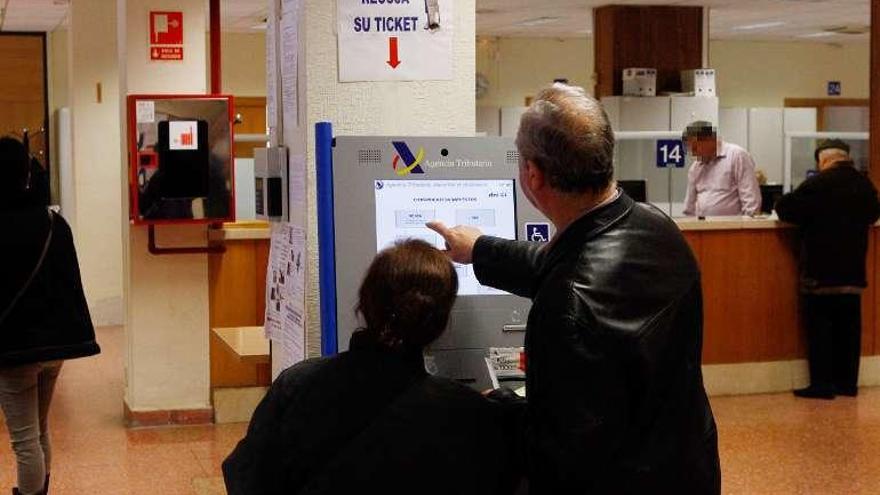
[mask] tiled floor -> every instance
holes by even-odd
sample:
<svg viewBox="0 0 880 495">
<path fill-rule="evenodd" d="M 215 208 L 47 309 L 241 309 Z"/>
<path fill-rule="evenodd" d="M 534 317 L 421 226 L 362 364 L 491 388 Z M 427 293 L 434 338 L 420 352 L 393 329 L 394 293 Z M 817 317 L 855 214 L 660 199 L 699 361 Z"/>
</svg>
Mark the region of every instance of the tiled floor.
<svg viewBox="0 0 880 495">
<path fill-rule="evenodd" d="M 224 494 L 219 465 L 245 431 L 245 425 L 126 430 L 123 424 L 123 333 L 118 327 L 98 330 L 98 338 L 104 352 L 97 357 L 66 362 L 63 368 L 52 407 L 50 421 L 53 443 L 52 495 L 120 494 L 158 494 L 189 495 Z M 15 481 L 14 461 L 4 426 L 0 432 L 0 494 L 8 494 Z"/>
<path fill-rule="evenodd" d="M 105 352 L 97 358 L 67 362 L 63 371 L 52 412 L 52 431 L 55 449 L 52 494 L 176 494 L 199 495 L 224 493 L 219 465 L 244 432 L 245 425 L 151 429 L 128 431 L 122 425 L 122 330 L 114 328 L 99 330 L 99 339 Z M 725 494 L 880 494 L 880 389 L 864 390 L 859 399 L 841 399 L 831 402 L 799 401 L 788 395 L 717 398 L 712 401 L 719 427 Z M 14 481 L 14 461 L 3 428 L 0 432 L 0 494 L 8 492 Z"/>
</svg>

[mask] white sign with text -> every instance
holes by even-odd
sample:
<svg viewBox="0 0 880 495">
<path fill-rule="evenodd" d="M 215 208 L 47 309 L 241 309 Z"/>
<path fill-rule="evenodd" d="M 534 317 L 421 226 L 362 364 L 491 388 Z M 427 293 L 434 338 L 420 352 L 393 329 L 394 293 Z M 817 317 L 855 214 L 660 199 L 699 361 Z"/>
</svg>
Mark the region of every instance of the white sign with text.
<svg viewBox="0 0 880 495">
<path fill-rule="evenodd" d="M 339 72 L 340 82 L 375 81 L 405 81 L 452 80 L 453 18 L 453 0 L 337 0 Z"/>
</svg>

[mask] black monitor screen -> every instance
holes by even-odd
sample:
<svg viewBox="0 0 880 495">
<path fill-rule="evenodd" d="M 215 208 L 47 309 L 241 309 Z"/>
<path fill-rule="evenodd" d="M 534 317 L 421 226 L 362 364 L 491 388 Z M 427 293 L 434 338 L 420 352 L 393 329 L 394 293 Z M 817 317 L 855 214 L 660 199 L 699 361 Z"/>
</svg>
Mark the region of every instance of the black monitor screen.
<svg viewBox="0 0 880 495">
<path fill-rule="evenodd" d="M 647 202 L 646 185 L 646 180 L 620 180 L 616 182 L 620 188 L 629 196 L 634 200 L 638 202 Z"/>
<path fill-rule="evenodd" d="M 768 214 L 772 212 L 776 202 L 783 194 L 783 185 L 762 185 L 760 187 L 762 199 L 762 206 L 761 208 L 762 212 Z"/>
</svg>

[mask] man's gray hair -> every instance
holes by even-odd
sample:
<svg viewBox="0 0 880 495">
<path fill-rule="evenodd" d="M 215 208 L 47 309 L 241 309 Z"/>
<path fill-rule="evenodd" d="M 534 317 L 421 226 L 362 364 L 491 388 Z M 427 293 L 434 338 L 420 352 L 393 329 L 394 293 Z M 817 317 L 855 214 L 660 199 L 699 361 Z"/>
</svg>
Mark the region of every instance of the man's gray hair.
<svg viewBox="0 0 880 495">
<path fill-rule="evenodd" d="M 614 135 L 605 111 L 597 101 L 586 94 L 583 88 L 557 83 L 542 90 L 522 118 L 516 142 L 521 159 L 530 161 L 547 175 L 550 186 L 561 192 L 570 193 L 600 192 L 606 190 L 613 180 Z"/>
</svg>

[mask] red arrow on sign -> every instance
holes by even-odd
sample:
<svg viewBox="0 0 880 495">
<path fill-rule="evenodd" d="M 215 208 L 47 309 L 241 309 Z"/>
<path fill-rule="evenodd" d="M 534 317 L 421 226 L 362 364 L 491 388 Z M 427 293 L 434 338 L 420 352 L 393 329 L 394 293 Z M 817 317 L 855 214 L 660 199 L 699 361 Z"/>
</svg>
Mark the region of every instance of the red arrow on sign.
<svg viewBox="0 0 880 495">
<path fill-rule="evenodd" d="M 398 37 L 390 37 L 389 40 L 389 48 L 390 56 L 387 62 L 392 69 L 396 69 L 401 63 L 399 58 L 399 54 Z"/>
</svg>

